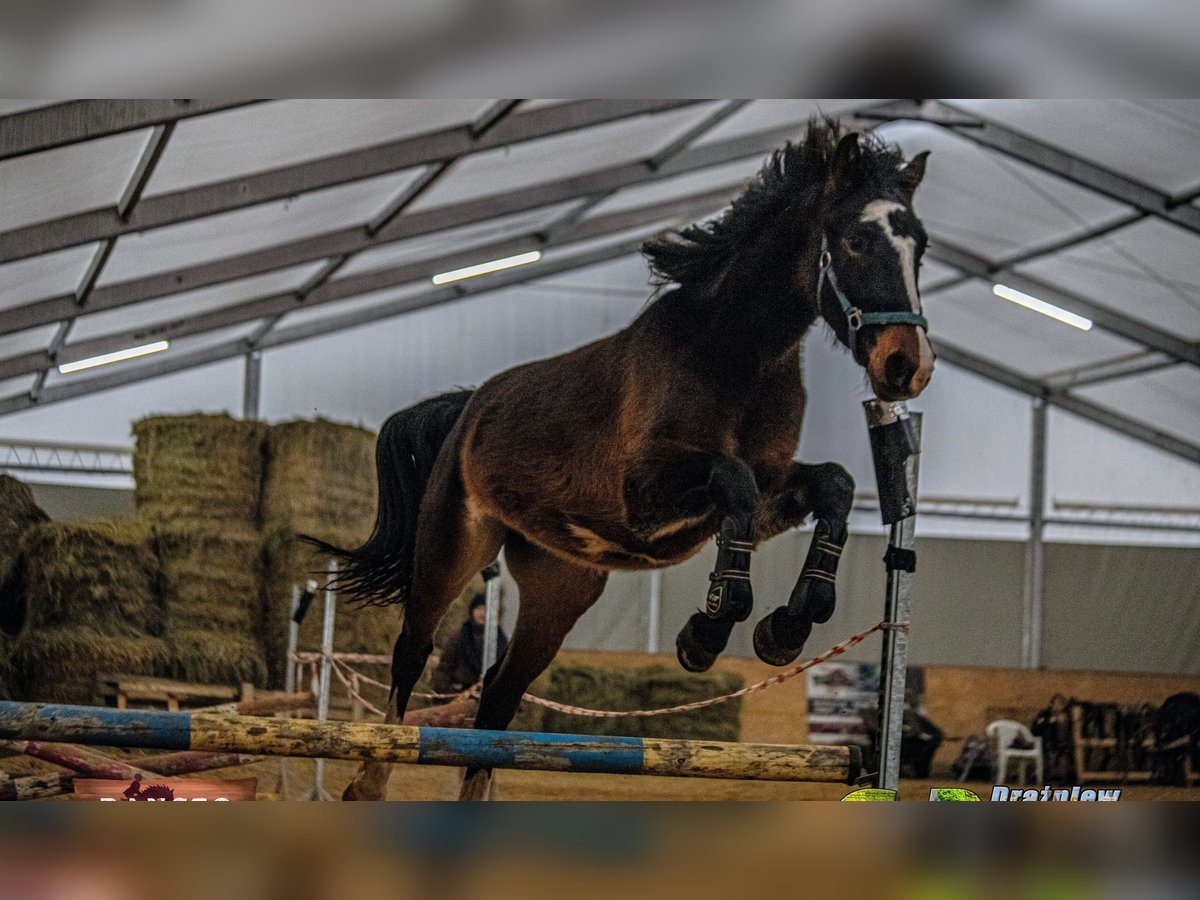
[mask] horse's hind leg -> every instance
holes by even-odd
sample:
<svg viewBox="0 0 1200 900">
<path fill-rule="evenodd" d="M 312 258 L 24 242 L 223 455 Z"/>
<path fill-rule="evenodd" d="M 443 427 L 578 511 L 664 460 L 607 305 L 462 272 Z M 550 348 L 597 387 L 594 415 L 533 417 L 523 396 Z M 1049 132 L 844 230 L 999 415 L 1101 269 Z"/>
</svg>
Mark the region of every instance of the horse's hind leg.
<svg viewBox="0 0 1200 900">
<path fill-rule="evenodd" d="M 848 536 L 847 523 L 853 501 L 854 481 L 844 468 L 834 463 L 811 465 L 795 463 L 781 491 L 768 499 L 760 509 L 759 527 L 764 536 L 770 536 L 799 524 L 811 512 L 818 520 L 803 567 L 787 605 L 775 610 L 759 622 L 754 631 L 754 648 L 759 658 L 772 665 L 787 665 L 798 657 L 815 623 L 824 623 L 831 617 L 836 603 L 835 582 L 841 553 Z"/>
<path fill-rule="evenodd" d="M 384 723 L 395 724 L 401 722 L 413 689 L 423 672 L 432 648 L 432 637 L 442 616 L 473 576 L 496 557 L 503 542 L 505 529 L 498 521 L 469 515 L 456 472 L 439 473 L 436 469 L 423 504 L 415 551 L 412 587 L 405 606 L 403 627 L 393 650 L 392 690 Z M 366 762 L 343 794 L 345 800 L 380 800 L 385 798 L 392 763 Z"/>
<path fill-rule="evenodd" d="M 476 729 L 504 730 L 512 720 L 529 685 L 552 661 L 567 634 L 578 619 L 600 596 L 607 578 L 604 572 L 575 565 L 535 546 L 517 535 L 511 533 L 505 544 L 505 561 L 520 590 L 520 605 L 515 627 L 505 656 L 487 672 L 475 724 Z M 488 798 L 491 771 L 487 769 L 467 769 L 459 799 L 480 800 Z"/>
</svg>

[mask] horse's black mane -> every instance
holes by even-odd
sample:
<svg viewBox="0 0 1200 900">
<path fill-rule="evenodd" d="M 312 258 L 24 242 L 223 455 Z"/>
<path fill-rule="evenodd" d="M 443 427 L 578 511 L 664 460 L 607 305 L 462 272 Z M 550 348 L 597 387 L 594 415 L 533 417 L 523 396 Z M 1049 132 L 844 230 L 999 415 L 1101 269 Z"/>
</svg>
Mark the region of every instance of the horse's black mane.
<svg viewBox="0 0 1200 900">
<path fill-rule="evenodd" d="M 810 120 L 804 141 L 799 144 L 788 143 L 775 152 L 741 195 L 716 218 L 680 229 L 666 231 L 644 242 L 642 251 L 648 260 L 656 284 L 702 284 L 718 276 L 725 268 L 730 258 L 747 239 L 757 235 L 766 221 L 784 207 L 797 201 L 807 202 L 825 183 L 838 141 L 844 134 L 838 120 L 825 118 Z M 895 178 L 904 158 L 900 150 L 870 135 L 860 137 L 861 156 L 855 176 L 864 181 L 878 181 L 881 188 Z"/>
</svg>

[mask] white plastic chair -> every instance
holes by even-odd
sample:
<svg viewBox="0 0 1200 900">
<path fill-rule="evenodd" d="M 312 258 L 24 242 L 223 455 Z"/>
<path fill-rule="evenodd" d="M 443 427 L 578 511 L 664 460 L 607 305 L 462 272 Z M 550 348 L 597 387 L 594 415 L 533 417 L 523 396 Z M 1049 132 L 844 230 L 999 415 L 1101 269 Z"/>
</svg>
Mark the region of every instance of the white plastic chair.
<svg viewBox="0 0 1200 900">
<path fill-rule="evenodd" d="M 1003 783 L 1007 774 L 1009 761 L 1014 760 L 1020 762 L 1020 785 L 1025 786 L 1026 762 L 1032 761 L 1034 765 L 1037 785 L 1044 784 L 1044 759 L 1042 738 L 1034 735 L 1024 724 L 1010 720 L 998 720 L 989 724 L 986 729 L 987 738 L 995 743 L 996 761 L 996 770 L 995 779 L 997 783 Z M 1023 746 L 1012 746 L 1019 741 Z"/>
</svg>

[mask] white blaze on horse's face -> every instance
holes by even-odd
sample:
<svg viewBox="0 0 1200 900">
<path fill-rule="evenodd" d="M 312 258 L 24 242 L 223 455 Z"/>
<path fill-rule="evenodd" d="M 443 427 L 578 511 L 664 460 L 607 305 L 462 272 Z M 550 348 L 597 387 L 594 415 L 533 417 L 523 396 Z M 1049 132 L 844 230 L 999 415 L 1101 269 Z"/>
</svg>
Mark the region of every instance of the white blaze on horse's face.
<svg viewBox="0 0 1200 900">
<path fill-rule="evenodd" d="M 881 328 L 868 357 L 866 369 L 873 389 L 879 398 L 888 401 L 906 400 L 919 395 L 927 385 L 932 375 L 934 358 L 932 348 L 924 329 L 913 325 L 889 325 Z M 896 234 L 891 223 L 891 215 L 906 208 L 899 202 L 881 199 L 870 202 L 863 209 L 860 222 L 876 224 L 895 251 L 908 302 L 912 312 L 920 314 L 921 310 L 917 281 L 916 240 L 913 236 Z"/>
<path fill-rule="evenodd" d="M 894 233 L 890 220 L 890 214 L 906 209 L 901 203 L 884 200 L 874 200 L 863 209 L 860 219 L 862 223 L 874 223 L 881 229 L 889 243 L 896 250 L 908 299 L 912 312 L 920 313 L 920 301 L 917 286 L 915 252 L 916 254 L 916 239 L 910 236 L 900 236 Z"/>
</svg>

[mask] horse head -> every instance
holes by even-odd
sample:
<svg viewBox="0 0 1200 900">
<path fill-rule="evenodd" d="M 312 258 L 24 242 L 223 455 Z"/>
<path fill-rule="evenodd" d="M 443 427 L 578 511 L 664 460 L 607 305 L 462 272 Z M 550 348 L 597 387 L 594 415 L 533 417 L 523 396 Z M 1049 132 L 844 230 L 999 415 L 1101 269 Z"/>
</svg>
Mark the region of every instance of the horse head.
<svg viewBox="0 0 1200 900">
<path fill-rule="evenodd" d="M 930 381 L 935 356 L 927 336 L 917 281 L 928 236 L 912 208 L 913 196 L 924 175 L 927 151 L 905 161 L 898 152 L 869 139 L 864 147 L 859 134 L 852 133 L 842 137 L 834 150 L 824 191 L 821 214 L 822 239 L 817 276 L 818 306 L 820 313 L 864 369 L 878 398 L 888 401 L 905 400 L 919 395 Z"/>
</svg>

